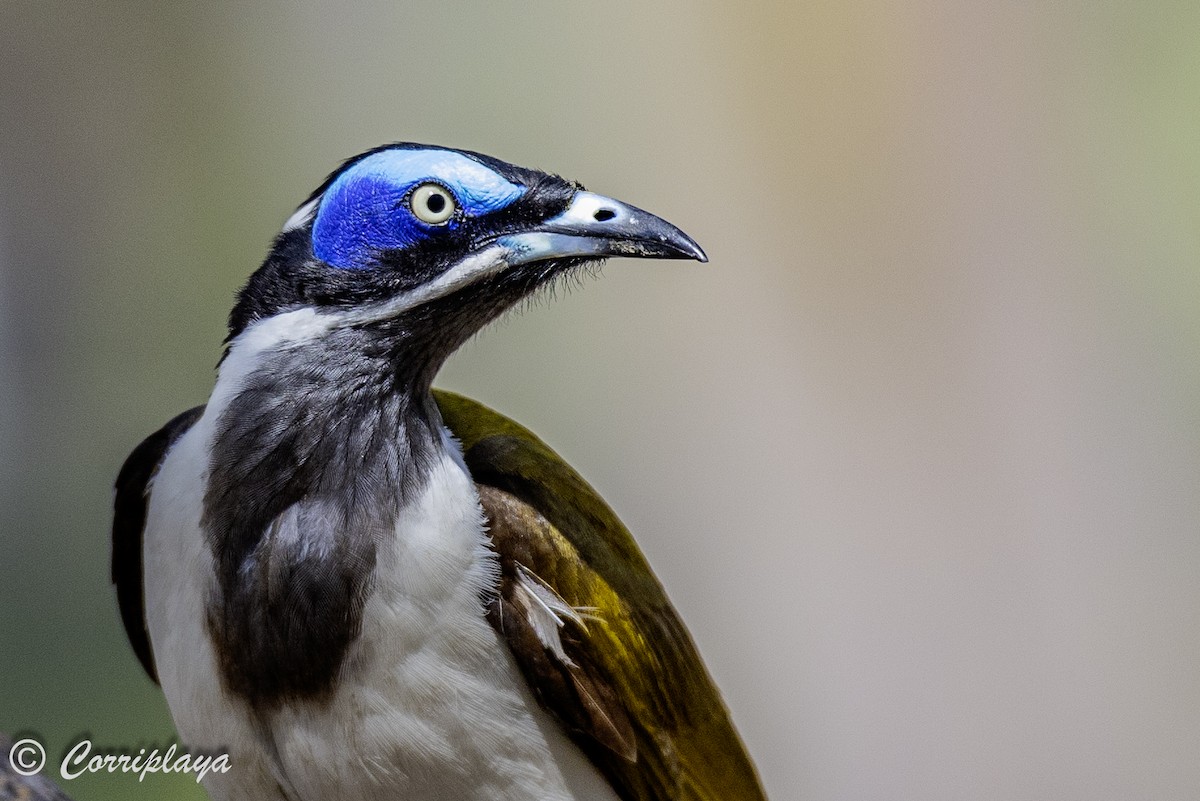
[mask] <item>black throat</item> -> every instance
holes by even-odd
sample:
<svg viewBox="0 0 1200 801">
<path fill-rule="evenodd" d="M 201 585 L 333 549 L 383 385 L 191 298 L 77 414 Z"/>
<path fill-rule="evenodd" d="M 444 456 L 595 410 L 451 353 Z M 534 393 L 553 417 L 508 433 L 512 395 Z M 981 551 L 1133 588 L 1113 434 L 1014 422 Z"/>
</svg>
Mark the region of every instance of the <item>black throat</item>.
<svg viewBox="0 0 1200 801">
<path fill-rule="evenodd" d="M 202 521 L 216 562 L 217 586 L 208 608 L 208 624 L 227 689 L 265 710 L 286 700 L 327 698 L 359 632 L 380 546 L 391 537 L 399 511 L 424 488 L 430 470 L 446 449 L 441 419 L 429 387 L 446 358 L 488 322 L 584 260 L 572 259 L 520 265 L 389 318 L 365 324 L 333 326 L 320 337 L 265 351 L 216 422 Z M 281 237 L 271 258 L 244 289 L 231 320 L 231 352 L 240 346 L 241 334 L 290 313 L 342 316 L 367 308 L 351 293 L 326 296 L 329 285 L 307 282 L 309 261 L 290 259 L 300 237 L 290 231 Z"/>
<path fill-rule="evenodd" d="M 226 687 L 258 709 L 270 709 L 287 699 L 319 699 L 328 695 L 362 624 L 363 608 L 371 589 L 377 552 L 392 533 L 399 510 L 422 490 L 430 469 L 444 449 L 441 420 L 423 377 L 431 369 L 422 363 L 405 363 L 415 344 L 393 330 L 374 328 L 335 328 L 322 338 L 266 352 L 216 421 L 202 522 L 216 563 L 217 587 L 208 607 L 208 624 Z"/>
</svg>

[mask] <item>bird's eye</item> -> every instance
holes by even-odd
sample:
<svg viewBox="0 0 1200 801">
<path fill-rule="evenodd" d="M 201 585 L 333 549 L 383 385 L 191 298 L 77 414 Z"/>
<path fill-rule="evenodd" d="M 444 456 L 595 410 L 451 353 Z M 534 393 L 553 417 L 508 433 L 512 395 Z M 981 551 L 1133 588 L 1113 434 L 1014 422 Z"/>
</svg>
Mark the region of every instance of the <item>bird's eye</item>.
<svg viewBox="0 0 1200 801">
<path fill-rule="evenodd" d="M 442 224 L 449 220 L 455 213 L 457 206 L 455 199 L 443 186 L 435 183 L 427 183 L 419 186 L 411 193 L 410 204 L 413 213 L 419 220 L 432 225 Z"/>
</svg>

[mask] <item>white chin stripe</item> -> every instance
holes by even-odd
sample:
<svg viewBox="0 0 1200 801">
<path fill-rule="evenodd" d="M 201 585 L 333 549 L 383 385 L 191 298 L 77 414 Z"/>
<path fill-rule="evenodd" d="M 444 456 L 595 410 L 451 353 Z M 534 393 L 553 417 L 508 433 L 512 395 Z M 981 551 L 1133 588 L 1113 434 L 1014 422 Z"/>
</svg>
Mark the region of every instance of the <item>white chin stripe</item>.
<svg viewBox="0 0 1200 801">
<path fill-rule="evenodd" d="M 279 346 L 318 338 L 333 328 L 377 322 L 393 318 L 409 310 L 452 293 L 488 275 L 497 273 L 509 267 L 510 250 L 499 244 L 495 243 L 459 262 L 433 280 L 379 303 L 355 308 L 338 310 L 307 307 L 286 311 L 255 322 L 239 335 L 231 345 L 231 356 L 245 352 L 258 353 Z"/>
<path fill-rule="evenodd" d="M 470 255 L 430 281 L 381 303 L 337 313 L 339 322 L 354 325 L 390 319 L 418 306 L 448 295 L 473 283 L 482 278 L 502 271 L 511 265 L 512 251 L 497 241 Z"/>
</svg>

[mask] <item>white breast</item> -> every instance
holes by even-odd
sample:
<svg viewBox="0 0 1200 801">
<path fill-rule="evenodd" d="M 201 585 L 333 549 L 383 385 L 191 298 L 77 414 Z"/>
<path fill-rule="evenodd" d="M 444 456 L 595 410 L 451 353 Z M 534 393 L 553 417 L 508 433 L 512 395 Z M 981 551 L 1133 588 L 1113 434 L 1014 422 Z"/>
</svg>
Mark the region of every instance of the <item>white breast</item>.
<svg viewBox="0 0 1200 801">
<path fill-rule="evenodd" d="M 317 801 L 340 798 L 386 801 L 616 799 L 613 790 L 532 697 L 507 648 L 485 618 L 482 599 L 494 585 L 497 567 L 484 528 L 475 488 L 452 442 L 419 497 L 409 502 L 396 521 L 393 539 L 379 548 L 373 587 L 364 611 L 361 635 L 350 649 L 333 696 L 325 702 L 297 701 L 260 716 L 222 688 L 215 656 L 205 625 L 205 606 L 215 586 L 212 557 L 199 522 L 213 422 L 258 353 L 235 351 L 226 364 L 205 415 L 172 447 L 153 484 L 147 520 L 145 547 L 147 621 L 162 684 L 182 742 L 194 749 L 227 751 L 233 768 L 225 775 L 209 774 L 204 783 L 213 799 Z"/>
<path fill-rule="evenodd" d="M 505 646 L 483 616 L 482 598 L 495 583 L 497 565 L 487 543 L 474 486 L 457 460 L 446 458 L 436 469 L 420 501 L 406 509 L 397 522 L 394 549 L 379 560 L 376 587 L 365 609 L 362 637 L 354 647 L 334 701 L 320 711 L 300 708 L 277 713 L 270 722 L 285 770 L 301 797 L 315 799 L 343 797 L 349 780 L 356 787 L 353 797 L 368 799 L 536 799 L 615 798 L 593 768 L 536 705 Z M 332 741 L 349 758 L 340 771 L 329 771 L 323 762 Z"/>
</svg>

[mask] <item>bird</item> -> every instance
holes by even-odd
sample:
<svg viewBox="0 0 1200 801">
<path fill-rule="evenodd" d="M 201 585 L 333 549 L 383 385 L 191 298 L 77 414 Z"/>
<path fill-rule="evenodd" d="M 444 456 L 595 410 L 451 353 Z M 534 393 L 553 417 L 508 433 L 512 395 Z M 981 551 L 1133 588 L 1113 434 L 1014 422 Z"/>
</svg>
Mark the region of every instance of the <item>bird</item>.
<svg viewBox="0 0 1200 801">
<path fill-rule="evenodd" d="M 237 295 L 208 402 L 178 415 L 132 450 L 115 483 L 111 573 L 126 634 L 146 673 L 160 684 L 181 742 L 191 749 L 225 752 L 229 769 L 202 778 L 215 801 L 454 800 L 743 801 L 765 797 L 754 765 L 687 630 L 629 531 L 590 485 L 533 432 L 473 399 L 432 387 L 444 360 L 491 321 L 609 257 L 708 260 L 695 240 L 661 218 L 560 177 L 464 149 L 394 142 L 347 159 L 295 210 Z"/>
</svg>

